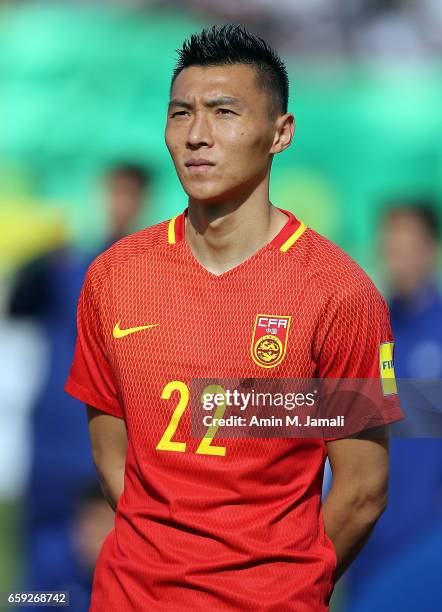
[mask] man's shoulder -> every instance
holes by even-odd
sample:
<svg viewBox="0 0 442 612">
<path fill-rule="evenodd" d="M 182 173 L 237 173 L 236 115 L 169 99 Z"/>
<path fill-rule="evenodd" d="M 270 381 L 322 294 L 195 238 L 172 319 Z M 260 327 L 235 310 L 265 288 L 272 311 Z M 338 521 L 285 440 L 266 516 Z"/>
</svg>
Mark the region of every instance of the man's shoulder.
<svg viewBox="0 0 442 612">
<path fill-rule="evenodd" d="M 329 239 L 309 228 L 305 233 L 305 253 L 304 260 L 312 280 L 326 294 L 344 298 L 349 295 L 360 294 L 364 295 L 380 294 L 372 280 L 359 264 L 345 251 Z"/>
<path fill-rule="evenodd" d="M 170 218 L 153 225 L 142 229 L 126 236 L 117 241 L 97 256 L 90 265 L 87 273 L 90 278 L 98 278 L 106 276 L 114 269 L 123 267 L 134 259 L 147 255 L 152 256 L 167 244 L 168 227 Z"/>
</svg>

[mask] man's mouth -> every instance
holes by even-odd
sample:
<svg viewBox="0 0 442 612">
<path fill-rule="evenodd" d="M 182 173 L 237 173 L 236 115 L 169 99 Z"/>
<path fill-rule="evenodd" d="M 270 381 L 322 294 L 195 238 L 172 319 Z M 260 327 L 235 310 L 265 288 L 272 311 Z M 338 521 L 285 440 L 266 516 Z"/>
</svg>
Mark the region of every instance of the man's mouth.
<svg viewBox="0 0 442 612">
<path fill-rule="evenodd" d="M 190 169 L 189 171 L 198 173 L 199 172 L 205 172 L 212 168 L 215 164 L 209 160 L 202 158 L 195 158 L 189 160 L 185 162 L 185 166 Z"/>
</svg>

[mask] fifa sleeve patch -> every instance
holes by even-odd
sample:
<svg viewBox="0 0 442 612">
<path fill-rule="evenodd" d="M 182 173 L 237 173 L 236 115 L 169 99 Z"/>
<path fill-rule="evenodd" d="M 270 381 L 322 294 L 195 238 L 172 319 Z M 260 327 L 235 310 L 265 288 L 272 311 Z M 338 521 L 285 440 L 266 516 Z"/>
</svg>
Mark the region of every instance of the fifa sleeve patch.
<svg viewBox="0 0 442 612">
<path fill-rule="evenodd" d="M 380 377 L 384 396 L 385 395 L 397 394 L 397 387 L 394 370 L 393 356 L 394 346 L 394 342 L 384 342 L 380 344 L 379 357 Z"/>
</svg>

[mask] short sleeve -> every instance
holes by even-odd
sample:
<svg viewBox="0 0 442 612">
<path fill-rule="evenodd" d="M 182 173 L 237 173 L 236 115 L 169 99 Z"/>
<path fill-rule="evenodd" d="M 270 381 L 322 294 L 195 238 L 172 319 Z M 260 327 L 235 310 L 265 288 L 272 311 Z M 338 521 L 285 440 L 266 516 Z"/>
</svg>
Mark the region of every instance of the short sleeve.
<svg viewBox="0 0 442 612">
<path fill-rule="evenodd" d="M 103 335 L 102 325 L 99 309 L 94 297 L 93 287 L 91 281 L 89 268 L 82 287 L 77 308 L 77 336 L 73 361 L 64 389 L 68 393 L 77 399 L 109 414 L 124 419 L 118 396 L 114 375 L 108 357 Z"/>
<path fill-rule="evenodd" d="M 391 368 L 393 368 L 393 354 L 394 340 L 390 324 L 388 306 L 374 285 L 367 277 L 366 281 L 357 281 L 352 288 L 333 296 L 323 314 L 317 339 L 316 354 L 317 378 L 322 379 L 380 379 L 379 385 L 375 388 L 383 389 L 385 385 L 384 374 L 381 370 L 380 365 L 386 346 L 391 348 Z M 388 424 L 404 418 L 396 392 L 391 393 L 392 383 L 395 388 L 395 381 L 390 381 L 389 392 L 380 391 L 373 414 L 355 415 L 348 415 L 358 419 L 363 418 L 367 428 Z M 378 383 L 373 382 L 371 388 Z"/>
</svg>

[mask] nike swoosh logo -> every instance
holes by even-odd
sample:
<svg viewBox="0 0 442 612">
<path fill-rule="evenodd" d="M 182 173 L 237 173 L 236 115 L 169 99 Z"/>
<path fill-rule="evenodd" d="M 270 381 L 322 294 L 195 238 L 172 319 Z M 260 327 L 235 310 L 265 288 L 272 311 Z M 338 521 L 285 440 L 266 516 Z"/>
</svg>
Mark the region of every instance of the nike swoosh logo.
<svg viewBox="0 0 442 612">
<path fill-rule="evenodd" d="M 113 330 L 113 338 L 121 338 L 133 333 L 146 329 L 152 328 L 160 324 L 155 324 L 145 325 L 124 329 L 120 329 L 120 322 L 117 322 Z"/>
</svg>

